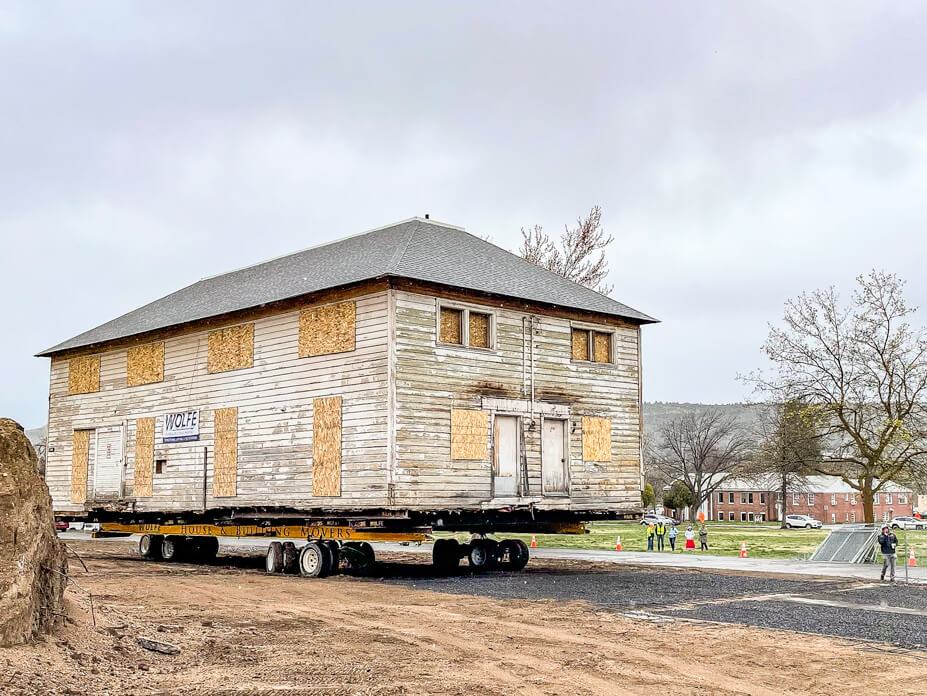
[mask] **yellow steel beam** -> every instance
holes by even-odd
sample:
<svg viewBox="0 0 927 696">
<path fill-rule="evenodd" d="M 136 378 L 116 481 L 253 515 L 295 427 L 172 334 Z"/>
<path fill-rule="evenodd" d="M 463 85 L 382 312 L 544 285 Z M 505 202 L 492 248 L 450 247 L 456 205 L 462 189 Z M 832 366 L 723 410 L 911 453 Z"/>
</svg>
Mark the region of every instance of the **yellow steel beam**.
<svg viewBox="0 0 927 696">
<path fill-rule="evenodd" d="M 428 540 L 428 534 L 425 530 L 405 532 L 354 528 L 341 526 L 308 526 L 286 525 L 268 527 L 256 525 L 169 524 L 136 524 L 102 523 L 100 532 L 194 536 L 243 537 L 267 537 L 299 540 L 308 539 L 328 539 L 346 541 L 421 542 Z"/>
</svg>

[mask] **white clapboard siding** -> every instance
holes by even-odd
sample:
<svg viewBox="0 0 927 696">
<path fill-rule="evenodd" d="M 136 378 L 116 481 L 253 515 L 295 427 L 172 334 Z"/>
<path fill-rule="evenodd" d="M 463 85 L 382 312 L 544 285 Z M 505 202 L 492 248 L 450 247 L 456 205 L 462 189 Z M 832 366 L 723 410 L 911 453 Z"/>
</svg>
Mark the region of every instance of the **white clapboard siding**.
<svg viewBox="0 0 927 696">
<path fill-rule="evenodd" d="M 414 508 L 481 505 L 492 506 L 491 449 L 482 461 L 450 460 L 450 412 L 451 408 L 482 409 L 483 396 L 525 400 L 525 358 L 524 321 L 527 313 L 495 309 L 495 347 L 488 351 L 436 345 L 436 298 L 425 294 L 396 291 L 395 307 L 396 401 L 395 503 Z M 520 501 L 552 509 L 583 509 L 636 510 L 640 503 L 639 330 L 635 327 L 603 328 L 615 332 L 615 364 L 575 363 L 571 358 L 571 321 L 551 316 L 537 316 L 533 338 L 535 399 L 539 402 L 568 405 L 571 413 L 569 447 L 570 496 L 566 498 L 541 495 L 540 428 L 524 431 L 529 493 Z M 583 462 L 581 420 L 585 414 L 612 419 L 612 461 L 608 463 Z"/>
<path fill-rule="evenodd" d="M 298 309 L 254 320 L 254 367 L 215 374 L 206 372 L 208 330 L 165 339 L 164 381 L 154 384 L 126 387 L 126 348 L 119 348 L 101 353 L 101 392 L 68 396 L 68 359 L 54 359 L 51 367 L 49 437 L 47 478 L 56 511 L 80 511 L 84 506 L 70 504 L 70 476 L 73 429 L 126 424 L 126 496 L 133 496 L 135 419 L 155 416 L 155 459 L 167 460 L 162 473 L 153 475 L 153 496 L 135 500 L 137 510 L 191 510 L 203 506 L 203 450 L 208 449 L 205 482 L 207 508 L 265 505 L 312 507 L 384 506 L 387 502 L 387 463 L 388 323 L 386 291 L 356 298 L 356 346 L 352 352 L 304 358 L 298 358 Z M 342 396 L 343 416 L 342 496 L 335 498 L 312 498 L 312 407 L 315 397 Z M 237 496 L 212 498 L 214 408 L 238 407 L 238 465 Z M 162 443 L 164 413 L 200 409 L 200 440 L 186 443 Z"/>
</svg>

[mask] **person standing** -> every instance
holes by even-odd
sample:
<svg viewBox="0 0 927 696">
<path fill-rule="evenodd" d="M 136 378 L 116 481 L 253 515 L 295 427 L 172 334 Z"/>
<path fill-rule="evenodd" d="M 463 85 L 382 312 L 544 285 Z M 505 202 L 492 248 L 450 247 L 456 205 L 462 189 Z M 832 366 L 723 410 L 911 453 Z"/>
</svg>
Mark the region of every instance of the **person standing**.
<svg viewBox="0 0 927 696">
<path fill-rule="evenodd" d="M 647 548 L 648 551 L 654 551 L 654 525 L 649 523 L 648 527 Z"/>
<path fill-rule="evenodd" d="M 895 573 L 897 553 L 897 545 L 898 541 L 896 536 L 891 530 L 888 525 L 883 525 L 882 532 L 878 537 L 878 541 L 883 558 L 883 565 L 881 573 L 881 580 L 885 581 L 886 570 L 890 568 L 890 582 L 895 582 Z"/>
<path fill-rule="evenodd" d="M 665 538 L 667 531 L 666 525 L 661 521 L 657 523 L 655 529 L 655 533 L 657 544 L 657 551 L 661 552 L 664 551 L 665 542 Z"/>
<path fill-rule="evenodd" d="M 703 521 L 699 526 L 698 535 L 699 533 L 700 550 L 707 551 L 708 549 L 708 532 L 707 527 Z"/>
<path fill-rule="evenodd" d="M 695 550 L 695 545 L 694 540 L 695 534 L 690 523 L 687 527 L 685 534 L 685 540 L 686 538 L 685 547 L 686 550 Z"/>
<path fill-rule="evenodd" d="M 669 529 L 668 534 L 669 541 L 671 546 L 671 551 L 675 551 L 675 544 L 676 538 L 678 534 L 678 530 L 674 524 L 672 524 Z"/>
</svg>

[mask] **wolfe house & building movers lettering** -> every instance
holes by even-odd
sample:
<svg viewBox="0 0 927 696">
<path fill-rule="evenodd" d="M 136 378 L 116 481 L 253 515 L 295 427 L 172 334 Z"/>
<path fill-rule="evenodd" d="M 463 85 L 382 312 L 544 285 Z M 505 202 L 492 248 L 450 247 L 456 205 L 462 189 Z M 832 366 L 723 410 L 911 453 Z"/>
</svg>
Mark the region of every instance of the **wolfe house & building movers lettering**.
<svg viewBox="0 0 927 696">
<path fill-rule="evenodd" d="M 192 410 L 183 412 L 169 413 L 164 416 L 163 438 L 162 439 L 164 443 L 173 442 L 195 441 L 199 439 L 199 410 Z"/>
</svg>

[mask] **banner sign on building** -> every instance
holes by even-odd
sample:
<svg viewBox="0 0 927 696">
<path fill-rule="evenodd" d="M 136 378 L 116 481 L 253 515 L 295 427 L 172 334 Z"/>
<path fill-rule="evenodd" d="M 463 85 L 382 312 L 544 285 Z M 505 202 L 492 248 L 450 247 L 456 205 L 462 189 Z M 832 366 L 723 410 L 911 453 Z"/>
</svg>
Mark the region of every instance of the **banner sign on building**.
<svg viewBox="0 0 927 696">
<path fill-rule="evenodd" d="M 197 410 L 183 412 L 171 413 L 164 415 L 163 434 L 163 443 L 174 442 L 194 441 L 199 439 L 199 411 Z"/>
</svg>

